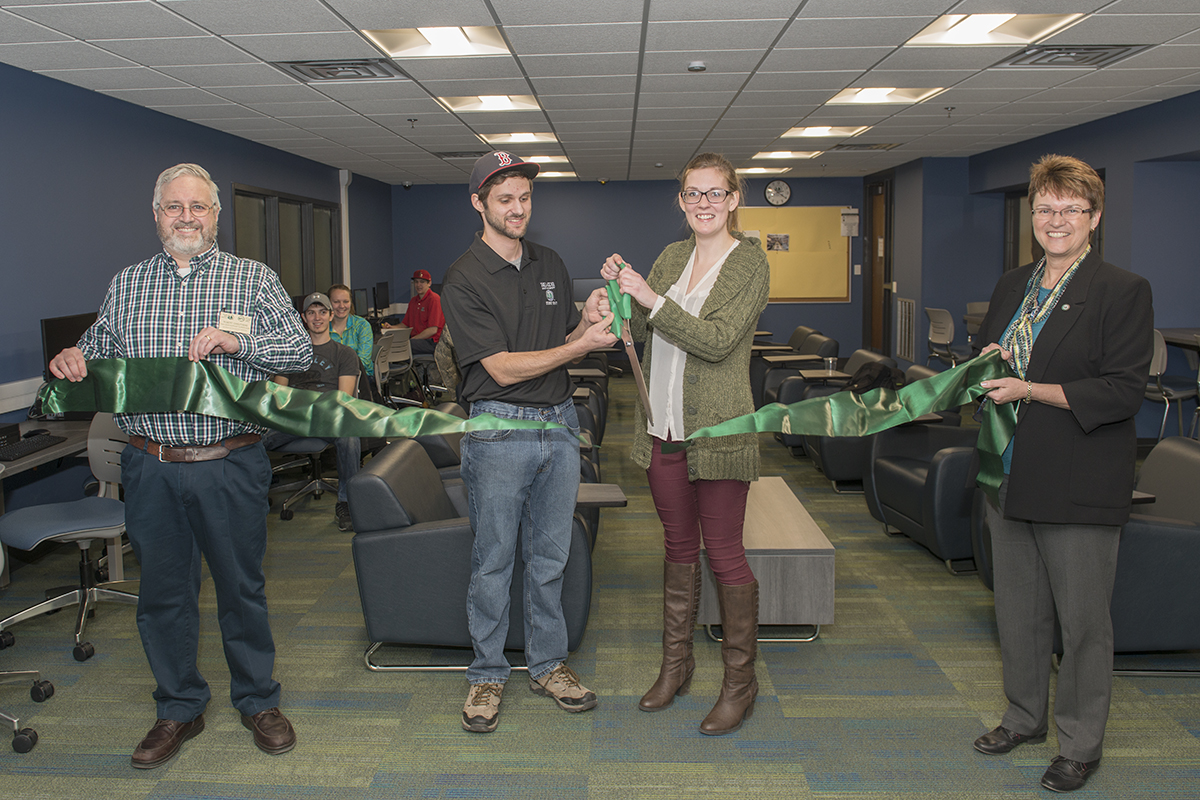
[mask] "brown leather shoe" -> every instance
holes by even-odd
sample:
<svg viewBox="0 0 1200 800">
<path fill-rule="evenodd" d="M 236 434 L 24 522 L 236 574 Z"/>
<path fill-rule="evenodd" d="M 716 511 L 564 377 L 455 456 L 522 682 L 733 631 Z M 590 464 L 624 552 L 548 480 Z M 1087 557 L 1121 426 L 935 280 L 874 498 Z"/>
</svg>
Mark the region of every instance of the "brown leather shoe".
<svg viewBox="0 0 1200 800">
<path fill-rule="evenodd" d="M 1002 726 L 999 726 L 993 730 L 977 738 L 972 745 L 979 752 L 990 755 L 1006 754 L 1022 744 L 1036 744 L 1044 742 L 1047 737 L 1046 733 L 1026 735 L 1013 731 Z"/>
<path fill-rule="evenodd" d="M 264 752 L 273 755 L 285 753 L 293 749 L 296 744 L 296 734 L 290 722 L 276 706 L 251 716 L 241 715 L 242 725 L 253 732 L 255 745 Z"/>
<path fill-rule="evenodd" d="M 132 767 L 140 769 L 152 769 L 164 764 L 177 754 L 184 741 L 194 737 L 203 731 L 205 726 L 203 714 L 188 722 L 165 719 L 159 719 L 137 746 L 131 758 Z"/>
</svg>

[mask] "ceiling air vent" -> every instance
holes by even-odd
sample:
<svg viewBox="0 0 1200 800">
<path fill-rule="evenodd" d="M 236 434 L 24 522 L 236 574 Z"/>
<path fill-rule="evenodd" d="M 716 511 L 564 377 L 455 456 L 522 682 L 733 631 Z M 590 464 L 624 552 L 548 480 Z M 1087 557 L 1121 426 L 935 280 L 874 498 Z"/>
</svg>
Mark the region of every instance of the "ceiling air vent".
<svg viewBox="0 0 1200 800">
<path fill-rule="evenodd" d="M 339 81 L 358 81 L 401 80 L 406 78 L 395 65 L 385 59 L 354 59 L 352 60 L 318 61 L 276 62 L 275 66 L 307 83 Z"/>
<path fill-rule="evenodd" d="M 1094 69 L 1103 68 L 1149 48 L 1151 45 L 1081 45 L 1077 46 L 1055 45 L 1035 45 L 1027 47 L 1015 55 L 997 63 L 995 67 L 1014 68 L 1051 68 Z"/>
<path fill-rule="evenodd" d="M 827 148 L 825 152 L 837 151 L 848 152 L 859 152 L 889 150 L 899 146 L 900 143 L 843 143 Z"/>
</svg>

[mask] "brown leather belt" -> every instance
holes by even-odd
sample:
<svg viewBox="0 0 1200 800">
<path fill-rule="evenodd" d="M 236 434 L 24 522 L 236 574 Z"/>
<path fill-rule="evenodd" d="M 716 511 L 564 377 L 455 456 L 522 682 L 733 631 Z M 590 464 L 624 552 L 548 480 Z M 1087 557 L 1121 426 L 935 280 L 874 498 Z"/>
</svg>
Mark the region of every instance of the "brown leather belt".
<svg viewBox="0 0 1200 800">
<path fill-rule="evenodd" d="M 227 439 L 216 444 L 204 446 L 166 446 L 140 436 L 134 435 L 129 436 L 129 443 L 136 448 L 155 456 L 161 461 L 166 462 L 188 463 L 224 459 L 232 451 L 259 442 L 262 437 L 258 434 L 244 434 L 239 436 Z"/>
</svg>

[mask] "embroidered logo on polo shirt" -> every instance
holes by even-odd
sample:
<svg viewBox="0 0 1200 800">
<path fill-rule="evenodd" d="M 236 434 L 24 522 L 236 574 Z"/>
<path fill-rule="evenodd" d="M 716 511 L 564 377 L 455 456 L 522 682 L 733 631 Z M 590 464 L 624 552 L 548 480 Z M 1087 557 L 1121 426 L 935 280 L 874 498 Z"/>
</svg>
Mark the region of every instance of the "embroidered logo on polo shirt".
<svg viewBox="0 0 1200 800">
<path fill-rule="evenodd" d="M 546 305 L 550 306 L 554 306 L 558 304 L 554 294 L 555 284 L 554 282 L 541 282 L 541 288 L 545 291 L 546 301 Z"/>
</svg>

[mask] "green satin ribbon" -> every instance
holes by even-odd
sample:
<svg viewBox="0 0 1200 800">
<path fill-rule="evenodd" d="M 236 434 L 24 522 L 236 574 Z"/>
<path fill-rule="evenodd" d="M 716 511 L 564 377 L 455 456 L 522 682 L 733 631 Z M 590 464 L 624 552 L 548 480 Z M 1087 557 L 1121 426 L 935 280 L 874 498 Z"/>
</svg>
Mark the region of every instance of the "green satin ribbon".
<svg viewBox="0 0 1200 800">
<path fill-rule="evenodd" d="M 695 431 L 680 443 L 663 444 L 663 452 L 682 450 L 691 440 L 745 433 L 772 432 L 799 435 L 844 436 L 866 436 L 909 422 L 927 413 L 957 408 L 991 391 L 981 386 L 980 382 L 1011 376 L 1012 372 L 996 350 L 954 368 L 896 390 L 879 388 L 860 395 L 853 392 L 839 392 L 829 396 L 813 398 L 788 405 L 770 404 L 753 413 Z M 1003 475 L 1002 455 L 1016 428 L 1016 404 L 997 405 L 989 402 L 985 404 L 977 447 L 980 454 L 980 469 L 977 482 L 994 500 Z"/>
<path fill-rule="evenodd" d="M 467 420 L 430 409 L 414 407 L 395 410 L 338 392 L 320 392 L 284 387 L 269 381 L 248 383 L 209 361 L 192 362 L 183 358 L 142 358 L 134 359 L 102 359 L 87 362 L 88 376 L 78 383 L 56 378 L 41 393 L 42 409 L 49 414 L 69 411 L 127 413 L 164 413 L 184 411 L 253 423 L 300 436 L 333 437 L 411 437 L 481 430 L 554 428 L 563 426 L 546 421 L 502 419 L 486 413 Z"/>
<path fill-rule="evenodd" d="M 631 297 L 621 292 L 617 279 L 607 280 L 606 289 L 611 310 L 614 315 L 614 319 L 610 327 L 611 332 L 620 339 L 623 338 L 623 323 L 631 318 Z M 620 268 L 625 268 L 627 265 L 621 263 Z"/>
<path fill-rule="evenodd" d="M 337 392 L 316 392 L 285 387 L 266 381 L 248 383 L 208 361 L 192 362 L 182 358 L 139 358 L 88 361 L 88 376 L 80 383 L 54 379 L 41 391 L 42 409 L 50 414 L 69 411 L 127 413 L 166 413 L 184 411 L 254 423 L 295 435 L 329 437 L 408 437 L 482 430 L 561 427 L 550 422 L 504 419 L 485 413 L 469 420 L 423 408 L 392 409 Z M 777 432 L 800 435 L 865 436 L 912 421 L 924 414 L 959 407 L 987 393 L 980 382 L 1010 376 L 1012 372 L 996 350 L 953 369 L 896 390 L 880 388 L 861 395 L 845 391 L 788 405 L 772 404 L 750 414 L 693 432 L 684 442 L 664 445 L 664 451 L 684 448 L 691 440 L 744 433 Z M 979 439 L 980 469 L 977 481 L 994 500 L 1003 475 L 1002 455 L 1016 427 L 1016 404 L 985 403 Z"/>
</svg>

